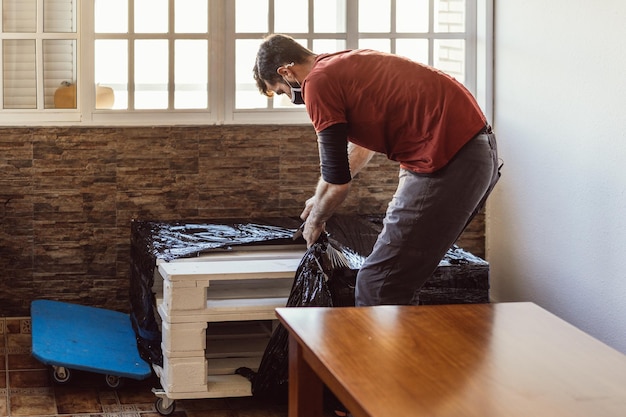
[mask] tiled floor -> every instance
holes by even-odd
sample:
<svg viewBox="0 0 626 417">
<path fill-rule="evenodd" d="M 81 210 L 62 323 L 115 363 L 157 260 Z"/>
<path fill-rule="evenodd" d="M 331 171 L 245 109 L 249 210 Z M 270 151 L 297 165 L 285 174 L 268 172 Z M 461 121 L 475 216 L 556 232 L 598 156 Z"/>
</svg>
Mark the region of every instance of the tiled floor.
<svg viewBox="0 0 626 417">
<path fill-rule="evenodd" d="M 160 417 L 153 406 L 156 398 L 151 389 L 159 386 L 157 379 L 149 379 L 142 381 L 126 380 L 123 388 L 114 390 L 106 386 L 103 375 L 73 372 L 71 381 L 62 385 L 53 382 L 48 368 L 30 355 L 31 343 L 30 318 L 0 318 L 0 417 L 9 416 L 41 416 L 120 417 Z M 263 405 L 253 398 L 235 398 L 186 400 L 177 400 L 173 417 L 283 417 L 287 415 L 286 407 Z"/>
</svg>

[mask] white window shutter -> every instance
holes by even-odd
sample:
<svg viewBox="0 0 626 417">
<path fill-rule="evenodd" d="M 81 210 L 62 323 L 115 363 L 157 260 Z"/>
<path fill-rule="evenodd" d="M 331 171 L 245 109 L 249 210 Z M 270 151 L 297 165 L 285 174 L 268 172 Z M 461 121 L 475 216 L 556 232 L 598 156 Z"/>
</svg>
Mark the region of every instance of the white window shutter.
<svg viewBox="0 0 626 417">
<path fill-rule="evenodd" d="M 49 33 L 70 33 L 76 31 L 76 13 L 75 0 L 44 0 L 44 9 L 43 13 L 44 23 L 44 32 Z"/>
<path fill-rule="evenodd" d="M 55 108 L 54 95 L 57 89 L 64 84 L 76 84 L 75 65 L 75 53 L 76 49 L 74 40 L 43 40 L 44 74 L 45 108 Z"/>
<path fill-rule="evenodd" d="M 76 0 L 44 0 L 41 4 L 34 0 L 2 0 L 3 35 L 11 33 L 11 39 L 3 39 L 3 47 L 2 60 L 4 108 L 19 109 L 35 109 L 43 105 L 37 102 L 38 88 L 43 89 L 44 108 L 54 108 L 54 92 L 64 83 L 76 83 Z M 73 34 L 64 39 L 58 34 Z M 38 4 L 43 5 L 42 10 L 37 10 Z M 37 19 L 44 19 L 39 24 Z M 42 62 L 41 68 L 37 65 Z"/>
<path fill-rule="evenodd" d="M 35 40 L 3 40 L 3 64 L 4 86 L 4 107 L 14 109 L 31 109 L 36 108 L 36 81 L 35 58 Z"/>
<path fill-rule="evenodd" d="M 11 32 L 26 33 L 35 33 L 37 29 L 37 0 L 2 0 L 3 24 L 3 32 L 7 33 Z"/>
</svg>

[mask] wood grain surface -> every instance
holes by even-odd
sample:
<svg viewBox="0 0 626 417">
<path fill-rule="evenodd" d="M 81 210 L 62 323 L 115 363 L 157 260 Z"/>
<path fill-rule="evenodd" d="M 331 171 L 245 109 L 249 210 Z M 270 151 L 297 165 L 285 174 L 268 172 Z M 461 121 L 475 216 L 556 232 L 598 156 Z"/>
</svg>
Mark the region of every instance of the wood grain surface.
<svg viewBox="0 0 626 417">
<path fill-rule="evenodd" d="M 304 372 L 301 376 L 290 374 L 290 417 L 320 415 L 320 383 L 325 383 L 355 416 L 503 417 L 564 417 L 591 416 L 620 417 L 626 415 L 626 356 L 595 339 L 532 303 L 503 303 L 495 304 L 420 306 L 384 306 L 365 308 L 277 308 L 278 319 L 289 329 L 292 340 L 290 347 L 290 372 Z"/>
</svg>

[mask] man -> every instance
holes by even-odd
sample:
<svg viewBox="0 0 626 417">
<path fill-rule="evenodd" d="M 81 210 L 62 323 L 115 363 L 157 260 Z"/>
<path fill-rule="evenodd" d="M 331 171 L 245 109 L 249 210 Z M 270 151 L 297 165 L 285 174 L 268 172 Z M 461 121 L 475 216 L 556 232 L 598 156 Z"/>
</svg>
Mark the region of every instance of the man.
<svg viewBox="0 0 626 417">
<path fill-rule="evenodd" d="M 316 54 L 300 45 L 292 37 L 277 34 L 266 37 L 257 54 L 254 75 L 258 88 L 263 95 L 287 94 L 294 103 L 304 104 L 317 133 L 321 164 L 321 176 L 314 196 L 307 201 L 301 216 L 305 223 L 303 235 L 309 246 L 316 241 L 327 221 L 349 194 L 351 181 L 377 151 L 400 164 L 398 188 L 389 204 L 381 232 L 371 253 L 358 273 L 355 294 L 357 306 L 385 304 L 417 304 L 417 293 L 485 200 L 499 176 L 495 137 L 474 98 L 462 84 L 440 71 L 399 56 L 368 50 L 356 50 L 327 54 Z"/>
</svg>

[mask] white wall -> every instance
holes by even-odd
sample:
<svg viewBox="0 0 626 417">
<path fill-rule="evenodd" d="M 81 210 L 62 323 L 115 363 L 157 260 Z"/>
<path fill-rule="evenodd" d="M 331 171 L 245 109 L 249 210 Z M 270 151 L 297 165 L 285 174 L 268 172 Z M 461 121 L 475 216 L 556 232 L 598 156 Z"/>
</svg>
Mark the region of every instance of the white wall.
<svg viewBox="0 0 626 417">
<path fill-rule="evenodd" d="M 487 257 L 491 265 L 492 298 L 496 301 L 532 301 L 626 354 L 626 24 L 626 0 L 606 0 L 595 2 L 584 0 L 495 0 L 495 74 L 494 123 L 504 164 L 503 176 L 489 203 L 487 222 Z"/>
</svg>

